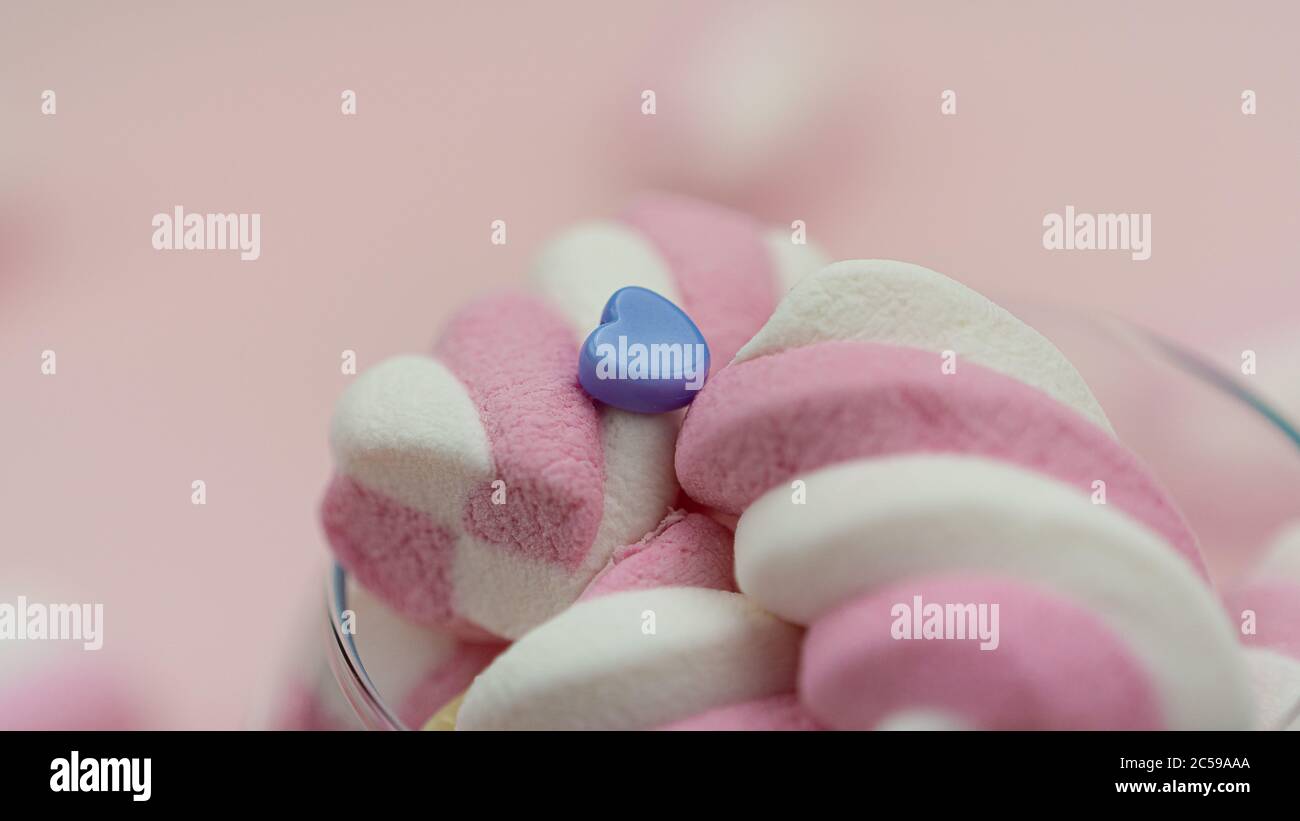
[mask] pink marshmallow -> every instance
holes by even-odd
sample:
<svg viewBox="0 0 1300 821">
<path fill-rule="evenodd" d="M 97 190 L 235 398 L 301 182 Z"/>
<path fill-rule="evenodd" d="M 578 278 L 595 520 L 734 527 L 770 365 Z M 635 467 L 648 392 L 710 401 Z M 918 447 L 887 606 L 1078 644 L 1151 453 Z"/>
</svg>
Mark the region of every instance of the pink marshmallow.
<svg viewBox="0 0 1300 821">
<path fill-rule="evenodd" d="M 668 516 L 657 530 L 637 543 L 616 549 L 608 565 L 593 580 L 581 596 L 583 600 L 601 595 L 628 590 L 675 586 L 699 587 L 736 592 L 733 568 L 733 533 L 705 515 L 676 511 Z"/>
</svg>

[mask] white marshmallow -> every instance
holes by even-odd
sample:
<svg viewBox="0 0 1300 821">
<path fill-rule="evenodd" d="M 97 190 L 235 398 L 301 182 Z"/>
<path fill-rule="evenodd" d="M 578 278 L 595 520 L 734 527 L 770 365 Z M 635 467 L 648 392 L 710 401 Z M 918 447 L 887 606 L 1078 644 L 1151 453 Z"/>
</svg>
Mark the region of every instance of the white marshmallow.
<svg viewBox="0 0 1300 821">
<path fill-rule="evenodd" d="M 802 631 L 769 615 L 746 598 L 733 593 L 697 588 L 661 588 L 622 592 L 582 601 L 527 634 L 496 659 L 470 687 L 459 713 L 457 729 L 651 729 L 716 707 L 793 691 Z"/>
</svg>

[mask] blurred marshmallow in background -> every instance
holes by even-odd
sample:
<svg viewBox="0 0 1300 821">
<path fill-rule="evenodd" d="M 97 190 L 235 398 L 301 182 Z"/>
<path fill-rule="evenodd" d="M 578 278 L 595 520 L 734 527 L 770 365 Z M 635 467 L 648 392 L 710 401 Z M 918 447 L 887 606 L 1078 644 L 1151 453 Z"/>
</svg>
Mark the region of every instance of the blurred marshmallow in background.
<svg viewBox="0 0 1300 821">
<path fill-rule="evenodd" d="M 159 726 L 161 717 L 145 702 L 129 670 L 103 648 L 113 624 L 115 606 L 102 602 L 69 600 L 67 585 L 32 583 L 41 574 L 8 568 L 0 584 L 0 721 L 0 730 L 133 730 Z"/>
<path fill-rule="evenodd" d="M 832 16 L 813 6 L 766 1 L 757 3 L 721 4 L 701 16 L 673 17 L 650 27 L 651 37 L 634 60 L 621 68 L 623 96 L 635 88 L 642 98 L 641 118 L 626 118 L 607 150 L 611 175 L 645 185 L 704 195 L 774 219 L 795 210 L 806 218 L 814 201 L 829 206 L 862 170 L 863 121 L 854 114 L 851 48 Z"/>
</svg>

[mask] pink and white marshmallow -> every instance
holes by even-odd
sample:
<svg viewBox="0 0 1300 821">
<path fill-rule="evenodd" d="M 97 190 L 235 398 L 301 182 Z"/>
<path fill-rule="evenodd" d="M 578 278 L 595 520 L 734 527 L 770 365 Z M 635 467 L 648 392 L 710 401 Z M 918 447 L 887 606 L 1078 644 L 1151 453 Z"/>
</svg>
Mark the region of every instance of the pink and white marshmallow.
<svg viewBox="0 0 1300 821">
<path fill-rule="evenodd" d="M 689 410 L 678 443 L 676 466 L 683 489 L 697 501 L 740 516 L 736 534 L 737 579 L 742 591 L 779 617 L 810 628 L 802 653 L 799 699 L 815 720 L 834 728 L 941 726 L 984 728 L 1240 728 L 1252 722 L 1249 683 L 1235 638 L 1206 582 L 1195 537 L 1158 483 L 1117 440 L 1080 375 L 1050 343 L 990 301 L 931 271 L 900 262 L 840 262 L 796 284 L 764 328 L 708 383 Z M 951 605 L 999 605 L 1002 642 L 934 642 L 890 634 L 895 618 L 935 597 Z"/>
<path fill-rule="evenodd" d="M 532 291 L 491 296 L 453 315 L 430 356 L 396 356 L 362 374 L 339 401 L 330 432 L 337 470 L 321 508 L 326 534 L 339 561 L 367 588 L 405 617 L 474 639 L 517 638 L 573 603 L 620 545 L 634 544 L 658 526 L 678 495 L 671 459 L 680 415 L 638 415 L 594 403 L 576 382 L 577 351 L 611 293 L 629 284 L 650 287 L 688 311 L 723 362 L 765 321 L 781 292 L 819 259 L 808 245 L 780 249 L 751 219 L 720 208 L 676 197 L 654 196 L 638 200 L 620 220 L 587 224 L 563 235 L 542 251 L 531 275 Z"/>
<path fill-rule="evenodd" d="M 797 654 L 798 630 L 763 613 L 734 591 L 732 532 L 708 516 L 675 510 L 654 533 L 635 544 L 619 549 L 573 607 L 525 635 L 471 686 L 457 722 L 457 729 L 622 728 L 811 730 L 819 727 L 794 696 L 793 658 Z M 644 703 L 644 687 L 666 687 L 662 699 Z M 640 614 L 639 633 L 627 633 L 629 613 Z M 671 633 L 659 636 L 660 615 L 671 616 Z M 623 676 L 643 682 L 626 688 L 611 683 Z M 696 653 L 718 657 L 682 663 Z M 566 645 L 564 656 L 555 656 L 554 645 Z M 589 604 L 612 599 L 617 602 L 589 608 Z"/>
</svg>

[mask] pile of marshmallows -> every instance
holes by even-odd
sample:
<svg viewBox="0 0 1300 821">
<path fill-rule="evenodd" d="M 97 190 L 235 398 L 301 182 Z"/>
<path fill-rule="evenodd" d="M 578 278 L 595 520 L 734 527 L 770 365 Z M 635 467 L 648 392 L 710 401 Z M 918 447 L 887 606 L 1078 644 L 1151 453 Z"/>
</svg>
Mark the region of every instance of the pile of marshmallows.
<svg viewBox="0 0 1300 821">
<path fill-rule="evenodd" d="M 430 356 L 398 356 L 361 374 L 338 403 L 330 435 L 337 469 L 321 508 L 327 540 L 379 618 L 358 615 L 357 634 L 398 622 L 407 635 L 398 692 L 384 693 L 405 722 L 473 729 L 575 728 L 852 729 L 939 727 L 984 729 L 1300 727 L 1300 538 L 1276 551 L 1268 578 L 1229 595 L 1229 610 L 1209 583 L 1194 535 L 1160 485 L 1120 442 L 1078 372 L 1048 340 L 982 296 L 928 269 L 892 261 L 850 261 L 824 266 L 816 251 L 728 210 L 680 198 L 653 195 L 635 202 L 618 220 L 582 224 L 547 245 L 531 272 L 529 290 L 486 298 L 453 315 Z M 686 311 L 708 342 L 713 370 L 686 413 L 637 414 L 594 401 L 577 382 L 578 351 L 612 293 L 626 286 L 647 287 Z M 997 641 L 968 634 L 963 617 L 995 606 Z M 1243 637 L 1238 617 L 1252 610 L 1255 626 Z"/>
</svg>

